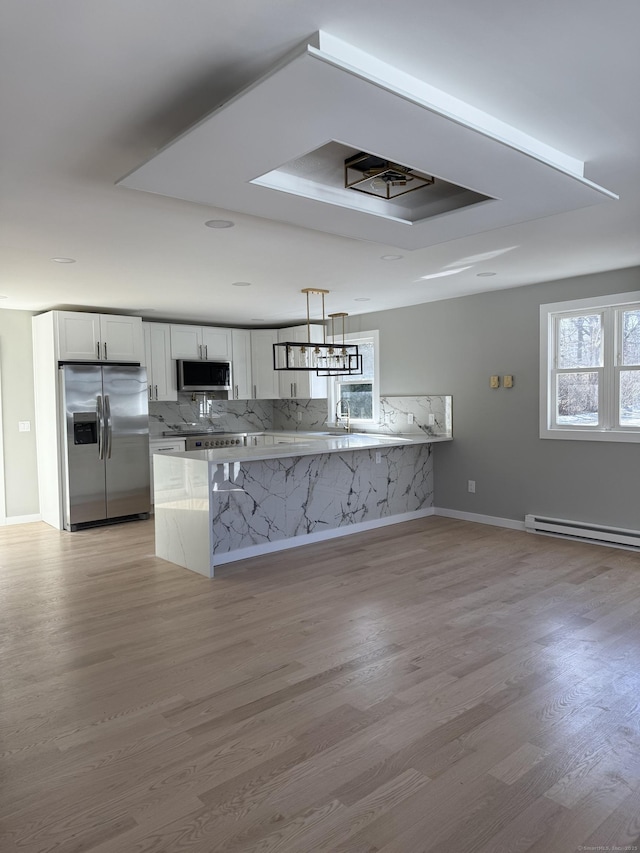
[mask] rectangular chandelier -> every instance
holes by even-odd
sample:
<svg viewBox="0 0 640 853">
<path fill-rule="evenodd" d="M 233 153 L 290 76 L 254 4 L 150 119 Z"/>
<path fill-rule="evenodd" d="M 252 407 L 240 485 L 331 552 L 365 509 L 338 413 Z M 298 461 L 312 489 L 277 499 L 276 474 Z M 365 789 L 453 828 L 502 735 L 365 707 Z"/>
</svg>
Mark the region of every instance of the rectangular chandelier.
<svg viewBox="0 0 640 853">
<path fill-rule="evenodd" d="M 326 342 L 326 325 L 324 295 L 330 291 L 314 288 L 307 288 L 302 290 L 307 299 L 307 318 L 308 340 L 304 342 L 284 341 L 273 344 L 273 363 L 275 371 L 315 371 L 318 376 L 324 377 L 344 375 L 358 375 L 362 373 L 363 359 L 356 344 L 346 344 L 344 338 L 344 319 L 347 315 L 343 313 L 329 315 L 332 321 L 332 332 L 334 317 L 342 317 L 343 323 L 342 343 L 335 343 L 335 334 L 333 343 Z M 311 342 L 309 298 L 310 294 L 319 294 L 322 298 L 322 323 L 325 342 Z"/>
</svg>

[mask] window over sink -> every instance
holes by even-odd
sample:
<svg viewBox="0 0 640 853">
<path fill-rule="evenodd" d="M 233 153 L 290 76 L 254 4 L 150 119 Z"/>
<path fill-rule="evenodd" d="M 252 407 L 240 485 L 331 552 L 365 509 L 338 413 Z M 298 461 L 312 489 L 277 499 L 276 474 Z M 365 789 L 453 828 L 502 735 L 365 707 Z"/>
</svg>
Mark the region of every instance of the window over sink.
<svg viewBox="0 0 640 853">
<path fill-rule="evenodd" d="M 345 342 L 357 344 L 363 359 L 363 374 L 356 376 L 336 376 L 329 379 L 328 398 L 328 421 L 332 423 L 337 421 L 336 412 L 339 403 L 343 400 L 343 410 L 345 415 L 348 407 L 352 427 L 367 428 L 379 425 L 379 334 L 377 330 L 365 332 L 355 332 L 345 335 Z M 336 337 L 334 342 L 342 342 L 342 336 Z"/>
</svg>

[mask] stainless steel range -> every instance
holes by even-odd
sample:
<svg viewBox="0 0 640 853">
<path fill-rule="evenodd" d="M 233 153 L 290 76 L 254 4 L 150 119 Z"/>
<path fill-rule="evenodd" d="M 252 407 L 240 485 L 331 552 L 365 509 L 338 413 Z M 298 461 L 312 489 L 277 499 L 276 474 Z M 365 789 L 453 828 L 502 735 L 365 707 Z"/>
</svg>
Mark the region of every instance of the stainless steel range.
<svg viewBox="0 0 640 853">
<path fill-rule="evenodd" d="M 188 451 L 193 450 L 239 446 L 245 446 L 247 433 L 216 433 L 214 434 L 204 434 L 190 435 L 186 437 L 186 445 L 185 449 Z"/>
</svg>

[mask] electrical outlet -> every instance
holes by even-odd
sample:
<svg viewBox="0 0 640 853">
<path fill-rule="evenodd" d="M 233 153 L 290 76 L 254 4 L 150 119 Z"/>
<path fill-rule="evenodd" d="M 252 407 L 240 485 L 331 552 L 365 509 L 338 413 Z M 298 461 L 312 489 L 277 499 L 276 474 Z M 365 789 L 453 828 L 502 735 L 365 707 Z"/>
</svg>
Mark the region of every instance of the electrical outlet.
<svg viewBox="0 0 640 853">
<path fill-rule="evenodd" d="M 297 412 L 297 422 L 300 423 L 302 422 L 303 416 L 301 411 Z"/>
<path fill-rule="evenodd" d="M 475 480 L 468 480 L 468 492 L 474 494 L 475 494 L 476 490 L 476 484 Z"/>
<path fill-rule="evenodd" d="M 30 421 L 19 421 L 19 432 L 30 432 L 31 430 L 31 425 Z"/>
<path fill-rule="evenodd" d="M 380 464 L 381 462 L 382 455 L 381 452 L 376 452 L 375 456 L 375 460 L 376 464 Z"/>
<path fill-rule="evenodd" d="M 410 425 L 414 423 L 414 414 L 412 413 L 408 413 L 407 418 L 409 426 Z"/>
<path fill-rule="evenodd" d="M 435 424 L 435 415 L 433 414 L 429 414 L 428 419 L 428 425 L 430 426 L 434 426 Z"/>
</svg>

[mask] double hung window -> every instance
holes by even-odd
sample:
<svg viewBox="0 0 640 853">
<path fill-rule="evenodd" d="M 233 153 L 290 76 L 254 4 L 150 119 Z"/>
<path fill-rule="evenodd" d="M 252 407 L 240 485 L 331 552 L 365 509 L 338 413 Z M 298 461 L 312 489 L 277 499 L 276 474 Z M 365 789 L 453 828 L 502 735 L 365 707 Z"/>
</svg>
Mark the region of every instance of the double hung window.
<svg viewBox="0 0 640 853">
<path fill-rule="evenodd" d="M 328 420 L 333 423 L 336 419 L 336 409 L 342 400 L 341 412 L 349 411 L 351 424 L 365 428 L 379 425 L 378 331 L 352 333 L 345 336 L 345 343 L 358 345 L 359 352 L 363 359 L 363 370 L 362 375 L 330 377 L 328 397 L 329 409 Z M 342 338 L 336 337 L 336 343 L 342 342 Z"/>
<path fill-rule="evenodd" d="M 541 306 L 541 437 L 625 441 L 640 441 L 640 292 L 604 298 Z"/>
</svg>

